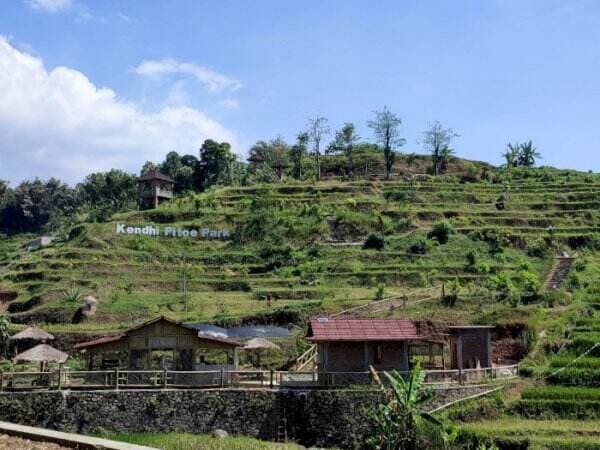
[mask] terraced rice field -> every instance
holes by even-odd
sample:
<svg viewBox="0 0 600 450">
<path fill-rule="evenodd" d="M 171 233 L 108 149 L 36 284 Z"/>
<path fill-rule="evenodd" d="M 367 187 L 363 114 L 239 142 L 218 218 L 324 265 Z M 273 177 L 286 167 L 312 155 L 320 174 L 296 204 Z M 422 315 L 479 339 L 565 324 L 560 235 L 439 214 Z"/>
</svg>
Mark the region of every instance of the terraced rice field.
<svg viewBox="0 0 600 450">
<path fill-rule="evenodd" d="M 387 296 L 456 279 L 465 285 L 484 285 L 491 275 L 505 273 L 517 280 L 524 264 L 536 273 L 541 283 L 550 269 L 554 250 L 525 251 L 547 238 L 558 248 L 595 245 L 600 231 L 600 182 L 594 177 L 591 182 L 571 181 L 566 177 L 558 182 L 519 181 L 509 184 L 438 182 L 364 182 L 258 186 L 224 189 L 177 200 L 157 210 L 120 215 L 108 224 L 87 224 L 74 237 L 47 249 L 27 254 L 12 247 L 4 249 L 0 267 L 0 283 L 4 289 L 16 289 L 19 298 L 3 306 L 11 313 L 13 322 L 70 323 L 78 305 L 64 301 L 64 291 L 73 286 L 100 299 L 98 314 L 86 327 L 93 330 L 95 321 L 112 328 L 142 318 L 164 313 L 180 320 L 236 320 L 255 315 L 271 315 L 282 311 L 303 314 L 318 310 L 337 311 L 374 300 L 378 287 L 383 285 Z M 117 236 L 114 229 L 118 223 L 187 227 L 229 228 L 236 237 L 233 242 L 187 240 L 161 237 Z M 448 244 L 419 249 L 435 221 L 447 220 L 457 231 Z M 362 242 L 372 231 L 385 233 L 387 246 L 381 252 L 341 243 Z M 501 255 L 488 255 L 496 240 L 506 248 Z M 469 251 L 478 253 L 477 265 L 469 265 L 466 258 Z"/>
</svg>

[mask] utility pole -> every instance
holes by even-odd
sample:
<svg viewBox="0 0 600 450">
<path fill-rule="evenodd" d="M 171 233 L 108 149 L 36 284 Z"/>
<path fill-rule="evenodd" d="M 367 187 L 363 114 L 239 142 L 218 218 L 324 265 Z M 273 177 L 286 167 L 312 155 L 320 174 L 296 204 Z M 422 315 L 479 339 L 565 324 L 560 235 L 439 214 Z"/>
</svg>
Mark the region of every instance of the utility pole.
<svg viewBox="0 0 600 450">
<path fill-rule="evenodd" d="M 183 264 L 182 277 L 183 275 L 182 286 L 183 292 L 184 310 L 187 314 L 188 310 L 187 291 L 187 262 L 185 252 L 182 256 Z"/>
</svg>

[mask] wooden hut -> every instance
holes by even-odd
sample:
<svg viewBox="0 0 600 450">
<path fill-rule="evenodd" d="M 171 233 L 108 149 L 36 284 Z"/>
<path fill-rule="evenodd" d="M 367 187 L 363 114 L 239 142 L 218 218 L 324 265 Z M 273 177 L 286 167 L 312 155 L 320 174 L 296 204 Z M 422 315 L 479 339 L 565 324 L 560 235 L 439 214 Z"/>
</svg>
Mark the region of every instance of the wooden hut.
<svg viewBox="0 0 600 450">
<path fill-rule="evenodd" d="M 157 169 L 152 169 L 145 175 L 137 179 L 138 191 L 138 202 L 141 209 L 149 209 L 156 208 L 164 201 L 172 199 L 175 182 L 169 177 L 161 173 Z"/>
<path fill-rule="evenodd" d="M 14 353 L 12 354 L 20 353 L 41 343 L 46 343 L 55 339 L 53 335 L 41 329 L 33 327 L 29 327 L 9 337 L 9 342 Z"/>
<path fill-rule="evenodd" d="M 62 364 L 67 360 L 69 356 L 68 354 L 58 350 L 51 346 L 46 344 L 40 344 L 26 351 L 15 356 L 13 360 L 15 363 L 28 362 L 33 362 L 40 363 L 40 371 L 44 372 L 47 368 L 47 364 L 51 362 Z"/>
<path fill-rule="evenodd" d="M 226 366 L 234 370 L 238 368 L 238 349 L 242 345 L 236 341 L 203 333 L 187 325 L 178 323 L 162 316 L 127 330 L 121 334 L 103 337 L 74 345 L 76 349 L 86 353 L 88 370 L 115 368 L 123 368 L 133 370 L 162 369 L 191 371 L 192 370 L 206 370 L 210 367 L 215 368 Z"/>
<path fill-rule="evenodd" d="M 263 338 L 257 337 L 247 341 L 243 348 L 245 350 L 250 353 L 251 359 L 251 363 L 260 369 L 261 366 L 261 355 L 262 351 L 276 350 L 280 350 L 280 347 L 276 344 L 268 340 Z M 252 356 L 256 355 L 256 362 L 254 362 Z"/>
</svg>

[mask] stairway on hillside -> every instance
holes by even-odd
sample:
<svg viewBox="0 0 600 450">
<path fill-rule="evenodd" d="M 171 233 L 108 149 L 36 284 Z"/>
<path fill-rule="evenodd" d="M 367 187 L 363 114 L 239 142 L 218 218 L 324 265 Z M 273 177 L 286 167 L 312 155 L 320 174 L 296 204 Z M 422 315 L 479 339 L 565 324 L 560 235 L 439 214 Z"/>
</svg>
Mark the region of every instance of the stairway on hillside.
<svg viewBox="0 0 600 450">
<path fill-rule="evenodd" d="M 546 291 L 551 290 L 559 289 L 561 286 L 564 280 L 568 275 L 574 262 L 575 258 L 567 255 L 568 256 L 564 256 L 556 257 L 555 262 L 549 274 L 544 287 Z"/>
</svg>

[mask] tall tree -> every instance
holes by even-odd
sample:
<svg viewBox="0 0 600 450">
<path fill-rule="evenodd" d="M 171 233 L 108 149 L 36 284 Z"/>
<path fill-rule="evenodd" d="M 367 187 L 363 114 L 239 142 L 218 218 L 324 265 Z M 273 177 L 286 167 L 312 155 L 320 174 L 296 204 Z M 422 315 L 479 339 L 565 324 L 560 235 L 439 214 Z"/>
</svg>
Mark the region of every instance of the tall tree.
<svg viewBox="0 0 600 450">
<path fill-rule="evenodd" d="M 385 167 L 385 177 L 388 181 L 391 178 L 392 170 L 396 155 L 394 147 L 400 147 L 405 144 L 406 140 L 400 137 L 399 133 L 399 129 L 402 122 L 400 117 L 396 116 L 385 107 L 380 111 L 375 111 L 375 119 L 368 122 L 368 126 L 373 129 L 376 140 L 381 144 L 384 153 Z"/>
<path fill-rule="evenodd" d="M 345 157 L 347 162 L 347 169 L 350 176 L 354 175 L 354 169 L 353 154 L 354 144 L 360 140 L 360 138 L 356 132 L 354 124 L 347 122 L 342 128 L 335 133 L 334 141 L 331 142 L 328 148 L 329 151 L 342 153 Z"/>
<path fill-rule="evenodd" d="M 273 181 L 283 181 L 289 162 L 290 152 L 288 144 L 280 137 L 267 141 L 258 141 L 250 150 L 248 159 L 251 164 L 251 171 L 259 180 L 268 182 Z"/>
<path fill-rule="evenodd" d="M 83 182 L 77 185 L 77 190 L 80 202 L 91 210 L 103 210 L 102 217 L 107 218 L 113 213 L 121 211 L 135 203 L 136 199 L 136 180 L 134 176 L 120 170 L 112 169 L 110 171 L 93 173 L 87 176 Z"/>
<path fill-rule="evenodd" d="M 159 171 L 173 179 L 175 182 L 174 190 L 177 193 L 193 190 L 195 187 L 196 175 L 200 168 L 198 159 L 192 155 L 188 155 L 180 156 L 176 151 L 171 151 L 166 156 L 164 161 L 158 167 Z"/>
<path fill-rule="evenodd" d="M 153 170 L 157 170 L 158 169 L 158 165 L 151 161 L 146 161 L 143 165 L 140 171 L 140 176 L 144 176 L 146 175 Z"/>
<path fill-rule="evenodd" d="M 518 161 L 521 145 L 517 142 L 513 143 L 508 143 L 505 151 L 502 155 L 505 161 L 505 165 L 508 172 L 512 167 L 516 167 L 518 165 Z"/>
<path fill-rule="evenodd" d="M 526 167 L 533 167 L 536 163 L 536 159 L 542 159 L 541 155 L 533 145 L 532 141 L 530 139 L 529 141 L 520 145 L 519 158 L 519 165 Z"/>
<path fill-rule="evenodd" d="M 290 150 L 290 157 L 292 165 L 292 176 L 296 179 L 302 179 L 302 168 L 303 160 L 307 152 L 307 147 L 309 140 L 309 136 L 307 132 L 300 132 L 296 137 L 296 144 L 293 145 Z"/>
<path fill-rule="evenodd" d="M 236 160 L 236 156 L 231 151 L 230 144 L 224 142 L 220 143 L 210 139 L 205 140 L 200 149 L 200 168 L 202 175 L 202 188 L 205 189 L 213 185 L 223 182 L 226 175 L 230 173 L 231 166 Z"/>
<path fill-rule="evenodd" d="M 422 143 L 426 150 L 430 152 L 432 156 L 432 161 L 433 171 L 435 175 L 439 174 L 442 168 L 443 158 L 444 154 L 448 155 L 450 150 L 450 145 L 453 139 L 460 136 L 450 128 L 445 129 L 439 121 L 436 121 L 429 125 L 429 128 L 423 132 L 423 138 Z"/>
<path fill-rule="evenodd" d="M 9 183 L 1 179 L 0 180 L 0 205 L 2 204 L 3 200 L 7 194 L 9 189 L 8 184 Z"/>
<path fill-rule="evenodd" d="M 328 125 L 328 119 L 321 116 L 317 116 L 314 118 L 309 119 L 307 126 L 307 133 L 313 144 L 313 153 L 315 157 L 316 167 L 316 177 L 318 181 L 321 178 L 320 145 L 322 138 L 330 133 L 330 129 Z"/>
<path fill-rule="evenodd" d="M 75 190 L 56 179 L 52 178 L 45 183 L 38 179 L 23 182 L 13 190 L 9 190 L 3 205 L 0 209 L 0 229 L 10 233 L 19 232 L 38 232 L 44 229 L 51 229 L 58 225 L 61 219 L 74 214 L 77 207 L 77 200 Z"/>
</svg>

